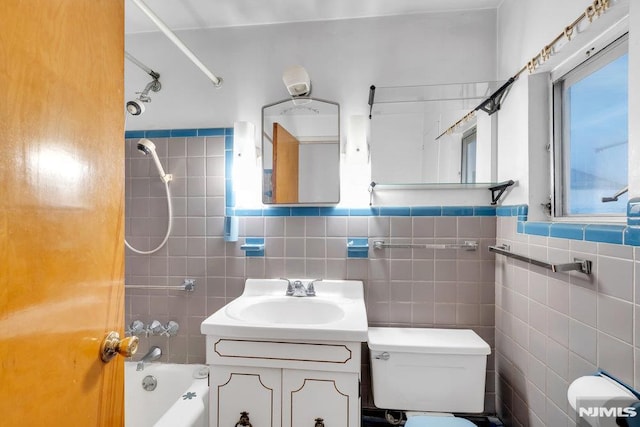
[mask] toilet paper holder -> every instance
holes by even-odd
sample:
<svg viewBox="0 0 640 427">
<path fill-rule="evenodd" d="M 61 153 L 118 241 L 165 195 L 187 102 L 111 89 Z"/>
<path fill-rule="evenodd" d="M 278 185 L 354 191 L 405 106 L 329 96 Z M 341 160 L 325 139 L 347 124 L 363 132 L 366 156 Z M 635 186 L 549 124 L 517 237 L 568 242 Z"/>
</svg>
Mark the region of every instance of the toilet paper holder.
<svg viewBox="0 0 640 427">
<path fill-rule="evenodd" d="M 595 374 L 580 377 L 574 380 L 568 388 L 567 395 L 570 406 L 575 410 L 580 421 L 576 425 L 583 426 L 587 425 L 592 427 L 613 425 L 629 427 L 640 427 L 640 393 L 624 382 L 600 368 Z M 610 420 L 603 424 L 603 420 Z"/>
<path fill-rule="evenodd" d="M 639 400 L 640 400 L 640 392 L 635 390 L 635 389 L 621 380 L 602 369 L 598 369 L 598 371 L 593 375 L 596 376 L 603 376 L 608 378 L 614 381 L 626 389 L 630 392 Z"/>
</svg>

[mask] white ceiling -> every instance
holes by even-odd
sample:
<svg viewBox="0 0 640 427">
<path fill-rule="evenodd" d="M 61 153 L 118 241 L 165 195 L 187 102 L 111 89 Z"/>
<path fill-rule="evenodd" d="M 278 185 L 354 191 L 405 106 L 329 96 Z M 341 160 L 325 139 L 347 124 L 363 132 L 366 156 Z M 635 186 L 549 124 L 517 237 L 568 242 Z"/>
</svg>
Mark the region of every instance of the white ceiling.
<svg viewBox="0 0 640 427">
<path fill-rule="evenodd" d="M 292 22 L 317 21 L 437 12 L 488 9 L 497 8 L 503 0 L 146 0 L 145 3 L 173 30 L 259 25 Z M 158 31 L 155 26 L 137 7 L 131 0 L 125 0 L 125 33 L 129 34 Z"/>
</svg>

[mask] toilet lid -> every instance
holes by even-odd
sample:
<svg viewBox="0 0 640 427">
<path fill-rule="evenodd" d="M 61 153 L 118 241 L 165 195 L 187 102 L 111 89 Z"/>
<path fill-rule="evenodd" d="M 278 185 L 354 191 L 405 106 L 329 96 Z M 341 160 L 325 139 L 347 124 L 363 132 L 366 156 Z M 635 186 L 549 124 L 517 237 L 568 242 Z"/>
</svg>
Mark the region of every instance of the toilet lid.
<svg viewBox="0 0 640 427">
<path fill-rule="evenodd" d="M 474 423 L 464 418 L 445 416 L 437 416 L 422 415 L 409 417 L 404 427 L 478 427 Z"/>
</svg>

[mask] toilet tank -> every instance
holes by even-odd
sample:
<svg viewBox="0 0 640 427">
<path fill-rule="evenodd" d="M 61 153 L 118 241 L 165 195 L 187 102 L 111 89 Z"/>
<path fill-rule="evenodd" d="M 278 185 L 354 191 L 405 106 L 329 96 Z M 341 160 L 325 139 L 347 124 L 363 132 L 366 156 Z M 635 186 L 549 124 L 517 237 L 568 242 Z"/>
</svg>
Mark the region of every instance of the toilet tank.
<svg viewBox="0 0 640 427">
<path fill-rule="evenodd" d="M 484 398 L 487 355 L 491 353 L 489 345 L 472 330 L 459 329 L 391 328 L 373 327 L 368 330 L 368 344 L 370 355 L 373 396 L 376 407 L 386 409 L 444 412 L 481 413 L 484 409 Z"/>
</svg>

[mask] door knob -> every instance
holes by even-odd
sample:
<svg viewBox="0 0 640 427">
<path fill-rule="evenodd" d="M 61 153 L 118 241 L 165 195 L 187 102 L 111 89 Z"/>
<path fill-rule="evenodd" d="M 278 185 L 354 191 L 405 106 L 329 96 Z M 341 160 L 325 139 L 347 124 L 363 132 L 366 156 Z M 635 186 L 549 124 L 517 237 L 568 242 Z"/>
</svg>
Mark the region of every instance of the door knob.
<svg viewBox="0 0 640 427">
<path fill-rule="evenodd" d="M 127 337 L 121 340 L 118 332 L 112 331 L 106 335 L 101 344 L 100 351 L 102 361 L 106 363 L 110 362 L 115 356 L 119 354 L 125 357 L 130 357 L 136 353 L 138 347 L 139 339 L 137 336 L 133 336 Z"/>
</svg>

